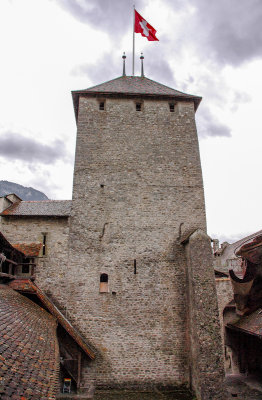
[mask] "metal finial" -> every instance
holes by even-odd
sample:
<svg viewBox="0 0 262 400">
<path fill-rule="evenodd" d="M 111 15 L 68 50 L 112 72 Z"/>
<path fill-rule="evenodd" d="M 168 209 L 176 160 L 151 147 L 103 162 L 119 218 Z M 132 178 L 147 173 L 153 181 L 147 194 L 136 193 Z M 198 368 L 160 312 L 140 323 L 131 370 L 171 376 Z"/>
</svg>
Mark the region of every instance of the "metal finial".
<svg viewBox="0 0 262 400">
<path fill-rule="evenodd" d="M 142 51 L 141 54 L 140 58 L 141 62 L 141 77 L 144 77 L 144 70 L 143 63 L 144 57 Z"/>
<path fill-rule="evenodd" d="M 125 66 L 125 62 L 126 56 L 124 51 L 122 58 L 123 60 L 123 76 L 126 76 Z"/>
</svg>

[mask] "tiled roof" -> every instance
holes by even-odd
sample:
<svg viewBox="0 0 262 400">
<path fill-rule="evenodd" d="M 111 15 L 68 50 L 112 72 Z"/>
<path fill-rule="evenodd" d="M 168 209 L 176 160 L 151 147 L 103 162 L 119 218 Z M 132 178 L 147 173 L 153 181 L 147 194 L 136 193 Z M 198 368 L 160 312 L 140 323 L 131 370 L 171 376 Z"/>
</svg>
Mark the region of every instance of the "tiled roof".
<svg viewBox="0 0 262 400">
<path fill-rule="evenodd" d="M 97 94 L 104 95 L 110 95 L 141 96 L 155 96 L 188 100 L 194 100 L 196 110 L 201 100 L 201 97 L 188 94 L 171 88 L 167 86 L 154 81 L 145 77 L 131 76 L 122 76 L 106 82 L 83 90 L 77 90 L 72 92 L 76 118 L 78 113 L 78 103 L 79 95 L 93 95 Z"/>
<path fill-rule="evenodd" d="M 3 211 L 0 215 L 5 216 L 7 215 L 12 216 L 53 216 L 66 217 L 70 216 L 71 206 L 71 200 L 47 200 L 45 201 L 23 201 L 15 203 Z"/>
<path fill-rule="evenodd" d="M 12 261 L 18 262 L 22 262 L 23 258 L 24 258 L 24 254 L 18 249 L 9 242 L 1 232 L 0 233 L 0 253 L 4 253 L 7 257 L 12 259 Z"/>
<path fill-rule="evenodd" d="M 9 285 L 12 288 L 21 292 L 30 293 L 36 295 L 41 302 L 46 308 L 57 320 L 86 354 L 90 359 L 94 359 L 95 355 L 81 335 L 79 333 L 71 324 L 52 302 L 38 286 L 29 279 L 18 279 L 10 282 Z"/>
<path fill-rule="evenodd" d="M 229 328 L 247 333 L 253 335 L 260 336 L 258 337 L 262 338 L 262 309 L 260 308 L 248 316 L 244 316 L 235 322 L 227 325 Z"/>
<path fill-rule="evenodd" d="M 50 400 L 55 399 L 58 387 L 59 373 L 59 350 L 56 335 L 56 321 L 54 317 L 29 299 L 5 285 L 0 285 L 0 395 L 2 400 L 19 399 L 35 400 L 44 399 Z"/>
<path fill-rule="evenodd" d="M 38 243 L 20 243 L 12 244 L 13 247 L 21 252 L 27 257 L 36 257 L 38 256 L 42 246 L 42 243 L 36 242 Z"/>
</svg>

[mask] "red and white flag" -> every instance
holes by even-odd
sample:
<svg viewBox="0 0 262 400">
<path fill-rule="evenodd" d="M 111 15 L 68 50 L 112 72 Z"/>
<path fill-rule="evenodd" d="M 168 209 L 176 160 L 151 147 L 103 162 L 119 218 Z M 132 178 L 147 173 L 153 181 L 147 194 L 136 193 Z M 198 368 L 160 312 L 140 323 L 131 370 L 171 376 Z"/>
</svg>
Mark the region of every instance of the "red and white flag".
<svg viewBox="0 0 262 400">
<path fill-rule="evenodd" d="M 157 37 L 155 35 L 157 31 L 135 10 L 135 15 L 134 32 L 137 33 L 141 33 L 142 36 L 146 37 L 148 41 L 158 41 Z"/>
</svg>

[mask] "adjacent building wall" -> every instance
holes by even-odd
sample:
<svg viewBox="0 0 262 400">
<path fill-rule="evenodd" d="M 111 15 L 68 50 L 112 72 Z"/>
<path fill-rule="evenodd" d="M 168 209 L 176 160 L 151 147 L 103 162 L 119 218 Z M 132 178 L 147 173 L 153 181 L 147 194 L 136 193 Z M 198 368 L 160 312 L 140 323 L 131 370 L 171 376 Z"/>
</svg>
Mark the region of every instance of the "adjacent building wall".
<svg viewBox="0 0 262 400">
<path fill-rule="evenodd" d="M 10 243 L 23 243 L 42 242 L 44 233 L 46 236 L 46 255 L 41 254 L 36 260 L 37 264 L 36 269 L 36 284 L 42 289 L 59 303 L 64 304 L 65 298 L 65 290 L 64 278 L 68 263 L 68 245 L 69 229 L 68 218 L 58 217 L 32 217 L 10 216 L 2 217 L 2 232 Z"/>
</svg>

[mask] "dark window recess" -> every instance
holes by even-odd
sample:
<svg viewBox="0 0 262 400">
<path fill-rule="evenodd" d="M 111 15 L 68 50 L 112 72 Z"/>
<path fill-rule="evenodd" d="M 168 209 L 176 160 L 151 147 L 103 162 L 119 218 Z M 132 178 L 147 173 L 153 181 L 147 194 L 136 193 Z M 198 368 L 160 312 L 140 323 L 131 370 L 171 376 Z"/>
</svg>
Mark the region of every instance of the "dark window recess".
<svg viewBox="0 0 262 400">
<path fill-rule="evenodd" d="M 170 112 L 174 112 L 175 110 L 175 105 L 173 104 L 169 104 Z"/>
<path fill-rule="evenodd" d="M 9 274 L 9 266 L 5 261 L 2 265 L 2 272 L 5 273 Z"/>
<path fill-rule="evenodd" d="M 134 274 L 137 274 L 137 270 L 136 259 L 134 259 Z"/>
<path fill-rule="evenodd" d="M 28 274 L 29 272 L 29 265 L 23 265 L 22 268 L 22 273 L 24 274 Z"/>
<path fill-rule="evenodd" d="M 99 105 L 99 110 L 104 110 L 105 108 L 105 103 L 104 102 L 100 102 Z"/>
<path fill-rule="evenodd" d="M 43 236 L 42 250 L 42 254 L 43 256 L 46 255 L 46 248 L 47 234 L 44 233 Z"/>
<path fill-rule="evenodd" d="M 99 292 L 102 293 L 107 293 L 109 292 L 108 281 L 108 275 L 104 273 L 100 275 L 100 287 Z"/>
<path fill-rule="evenodd" d="M 103 188 L 104 188 L 104 184 L 100 184 L 100 187 Z"/>
<path fill-rule="evenodd" d="M 141 103 L 136 103 L 136 111 L 141 111 Z"/>
<path fill-rule="evenodd" d="M 103 273 L 103 274 L 100 275 L 100 282 L 103 283 L 101 282 L 107 283 L 108 281 L 108 275 Z"/>
</svg>

